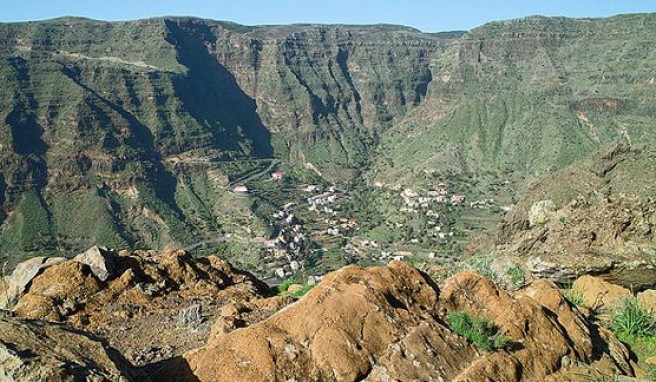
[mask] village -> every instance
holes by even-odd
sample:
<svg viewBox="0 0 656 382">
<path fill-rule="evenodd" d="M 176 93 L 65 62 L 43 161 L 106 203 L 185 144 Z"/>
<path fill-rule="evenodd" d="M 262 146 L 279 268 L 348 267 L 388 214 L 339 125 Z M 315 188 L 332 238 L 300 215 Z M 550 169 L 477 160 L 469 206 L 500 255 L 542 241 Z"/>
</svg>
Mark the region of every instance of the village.
<svg viewBox="0 0 656 382">
<path fill-rule="evenodd" d="M 369 265 L 385 263 L 393 259 L 412 261 L 418 260 L 438 262 L 451 254 L 463 235 L 456 223 L 456 217 L 464 211 L 498 209 L 494 199 L 469 200 L 466 191 L 456 184 L 442 181 L 423 187 L 412 187 L 375 181 L 348 191 L 324 184 L 299 184 L 295 186 L 295 192 L 269 217 L 272 223 L 270 234 L 262 240 L 263 252 L 258 273 L 274 280 L 312 278 L 350 263 Z M 273 171 L 266 182 L 284 182 L 288 176 L 284 171 Z M 233 193 L 246 197 L 255 191 L 240 183 L 233 188 Z M 369 195 L 367 201 L 358 201 L 363 195 Z"/>
</svg>

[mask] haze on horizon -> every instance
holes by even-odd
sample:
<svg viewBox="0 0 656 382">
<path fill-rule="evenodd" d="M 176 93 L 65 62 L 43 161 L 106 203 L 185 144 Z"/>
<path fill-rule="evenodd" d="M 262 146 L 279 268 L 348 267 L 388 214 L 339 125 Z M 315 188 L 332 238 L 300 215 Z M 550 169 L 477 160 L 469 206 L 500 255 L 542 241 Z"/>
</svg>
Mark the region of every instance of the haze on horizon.
<svg viewBox="0 0 656 382">
<path fill-rule="evenodd" d="M 620 1 L 611 0 L 555 1 L 497 0 L 474 0 L 458 2 L 419 0 L 408 2 L 385 0 L 365 0 L 359 1 L 337 0 L 329 2 L 305 2 L 290 0 L 276 1 L 254 0 L 227 2 L 221 4 L 198 0 L 183 2 L 146 0 L 137 2 L 126 0 L 102 1 L 47 2 L 42 0 L 27 0 L 9 3 L 4 0 L 0 21 L 8 22 L 38 20 L 69 16 L 85 17 L 107 21 L 130 20 L 166 16 L 193 16 L 202 18 L 231 21 L 246 25 L 262 25 L 308 23 L 337 24 L 398 24 L 413 27 L 426 32 L 435 32 L 457 30 L 468 30 L 491 21 L 518 18 L 532 15 L 578 17 L 603 17 L 627 13 L 656 12 L 656 3 L 650 0 Z"/>
</svg>

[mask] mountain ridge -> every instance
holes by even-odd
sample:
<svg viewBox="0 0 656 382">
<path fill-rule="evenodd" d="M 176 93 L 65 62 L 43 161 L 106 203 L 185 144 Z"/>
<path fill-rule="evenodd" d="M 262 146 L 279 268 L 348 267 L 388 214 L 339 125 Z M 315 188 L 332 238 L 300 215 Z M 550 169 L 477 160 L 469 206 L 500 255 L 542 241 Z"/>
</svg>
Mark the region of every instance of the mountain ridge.
<svg viewBox="0 0 656 382">
<path fill-rule="evenodd" d="M 523 179 L 536 178 L 589 155 L 599 146 L 616 141 L 652 141 L 654 87 L 650 84 L 653 62 L 650 51 L 643 49 L 656 13 L 587 20 L 533 18 L 488 24 L 464 34 L 429 34 L 398 26 L 287 26 L 254 28 L 188 17 L 147 19 L 130 22 L 104 22 L 66 18 L 34 23 L 0 24 L 0 77 L 7 83 L 2 92 L 0 170 L 2 250 L 25 252 L 41 250 L 72 252 L 100 242 L 115 247 L 181 245 L 221 234 L 234 223 L 228 215 L 239 214 L 261 234 L 267 230 L 262 215 L 237 202 L 227 186 L 258 166 L 257 161 L 276 160 L 299 183 L 317 174 L 334 184 L 357 178 L 415 182 L 423 172 L 441 171 L 474 176 L 486 173 L 512 173 Z M 587 36 L 601 31 L 605 37 L 590 41 Z"/>
</svg>

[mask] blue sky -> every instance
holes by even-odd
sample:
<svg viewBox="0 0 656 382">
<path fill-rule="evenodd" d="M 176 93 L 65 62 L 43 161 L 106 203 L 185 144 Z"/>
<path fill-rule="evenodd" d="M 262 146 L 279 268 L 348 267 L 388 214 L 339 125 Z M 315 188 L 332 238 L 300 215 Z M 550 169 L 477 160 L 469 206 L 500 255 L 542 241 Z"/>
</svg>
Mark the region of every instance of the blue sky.
<svg viewBox="0 0 656 382">
<path fill-rule="evenodd" d="M 127 20 L 169 15 L 184 15 L 223 20 L 228 20 L 248 25 L 303 23 L 334 23 L 357 24 L 389 23 L 407 25 L 429 32 L 456 30 L 467 30 L 489 21 L 521 17 L 536 14 L 552 16 L 557 15 L 575 17 L 600 17 L 623 13 L 656 12 L 656 1 L 652 0 L 487 0 L 395 0 L 325 0 L 321 1 L 305 0 L 175 0 L 0 0 L 0 21 L 19 21 L 45 19 L 63 16 L 81 16 L 104 20 Z"/>
</svg>

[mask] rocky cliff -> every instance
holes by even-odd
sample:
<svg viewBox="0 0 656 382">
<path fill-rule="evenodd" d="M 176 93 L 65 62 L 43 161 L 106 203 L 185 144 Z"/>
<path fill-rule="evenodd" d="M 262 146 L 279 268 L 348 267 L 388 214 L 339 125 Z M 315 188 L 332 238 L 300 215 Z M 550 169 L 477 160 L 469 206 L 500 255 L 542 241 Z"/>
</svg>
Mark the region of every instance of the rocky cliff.
<svg viewBox="0 0 656 382">
<path fill-rule="evenodd" d="M 451 171 L 474 176 L 484 173 L 511 173 L 530 178 L 560 168 L 590 153 L 608 141 L 652 142 L 653 59 L 649 46 L 655 15 L 632 15 L 596 20 L 533 18 L 488 24 L 467 33 L 426 34 L 410 28 L 384 25 L 372 26 L 306 25 L 255 27 L 191 18 L 167 18 L 114 23 L 72 18 L 0 25 L 0 161 L 0 249 L 21 254 L 37 250 L 72 253 L 97 243 L 117 247 L 162 248 L 217 237 L 231 225 L 263 230 L 262 214 L 255 216 L 246 204 L 227 191 L 252 168 L 267 169 L 279 164 L 296 173 L 307 171 L 332 181 L 345 180 L 363 172 L 373 178 L 412 180 L 419 171 Z"/>
</svg>

